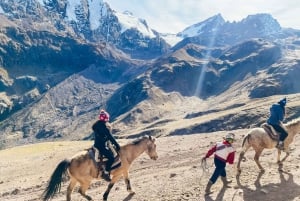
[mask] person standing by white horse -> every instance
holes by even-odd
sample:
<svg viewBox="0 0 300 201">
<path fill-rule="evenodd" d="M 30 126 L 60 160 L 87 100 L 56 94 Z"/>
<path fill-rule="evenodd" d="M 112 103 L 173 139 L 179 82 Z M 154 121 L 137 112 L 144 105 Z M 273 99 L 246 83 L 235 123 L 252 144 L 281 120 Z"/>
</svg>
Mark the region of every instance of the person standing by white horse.
<svg viewBox="0 0 300 201">
<path fill-rule="evenodd" d="M 235 155 L 235 150 L 232 145 L 232 144 L 235 140 L 235 135 L 232 133 L 228 133 L 230 134 L 227 134 L 223 141 L 224 142 L 217 142 L 207 153 L 202 159 L 202 161 L 206 160 L 208 158 L 214 153 L 215 153 L 214 158 L 215 169 L 213 174 L 209 180 L 205 190 L 205 196 L 213 192 L 209 189 L 211 189 L 212 185 L 216 182 L 219 176 L 221 176 L 222 181 L 225 187 L 229 187 L 227 185 L 233 181 L 227 180 L 225 166 L 226 168 L 226 163 L 233 164 Z"/>
</svg>

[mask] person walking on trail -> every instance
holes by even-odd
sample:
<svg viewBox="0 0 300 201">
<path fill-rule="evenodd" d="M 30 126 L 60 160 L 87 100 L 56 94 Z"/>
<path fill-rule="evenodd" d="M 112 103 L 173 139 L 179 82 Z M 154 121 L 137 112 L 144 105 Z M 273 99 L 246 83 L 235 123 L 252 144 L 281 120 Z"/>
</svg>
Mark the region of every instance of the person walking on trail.
<svg viewBox="0 0 300 201">
<path fill-rule="evenodd" d="M 284 141 L 288 134 L 282 122 L 284 120 L 285 114 L 285 110 L 286 102 L 287 102 L 286 98 L 282 98 L 278 103 L 273 104 L 270 108 L 270 115 L 267 121 L 267 123 L 273 127 L 278 133 L 279 131 L 279 141 L 276 147 L 281 150 L 285 149 L 284 148 Z"/>
<path fill-rule="evenodd" d="M 109 140 L 115 147 L 117 152 L 120 150 L 120 146 L 112 135 L 111 132 L 111 126 L 109 123 L 109 115 L 104 109 L 100 110 L 99 119 L 93 124 L 92 128 L 94 132 L 95 137 L 94 140 L 94 148 L 96 148 L 95 158 L 98 163 L 99 161 L 99 152 L 103 155 L 108 159 L 106 165 L 106 166 L 102 173 L 102 178 L 106 180 L 106 181 L 110 181 L 110 175 L 111 167 L 114 162 L 114 155 L 112 151 L 107 144 Z"/>
<path fill-rule="evenodd" d="M 232 133 L 228 133 L 222 142 L 218 142 L 212 147 L 209 150 L 206 154 L 202 159 L 202 162 L 206 160 L 208 158 L 214 153 L 214 159 L 215 169 L 213 174 L 209 180 L 206 187 L 205 191 L 205 195 L 212 193 L 211 189 L 212 185 L 216 182 L 219 176 L 221 176 L 222 181 L 224 185 L 224 187 L 231 187 L 227 185 L 232 182 L 231 180 L 227 180 L 226 172 L 225 167 L 226 167 L 226 163 L 233 164 L 234 162 L 235 154 L 235 150 L 232 144 L 235 140 L 235 135 Z"/>
</svg>

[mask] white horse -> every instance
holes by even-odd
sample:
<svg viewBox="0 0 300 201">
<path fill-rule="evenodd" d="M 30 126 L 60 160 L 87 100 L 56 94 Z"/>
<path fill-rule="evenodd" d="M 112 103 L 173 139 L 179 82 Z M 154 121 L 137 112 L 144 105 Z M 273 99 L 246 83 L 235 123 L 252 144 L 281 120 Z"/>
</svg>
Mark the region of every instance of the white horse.
<svg viewBox="0 0 300 201">
<path fill-rule="evenodd" d="M 240 164 L 243 158 L 244 159 L 244 155 L 249 148 L 251 147 L 255 150 L 255 154 L 254 159 L 257 165 L 261 171 L 264 171 L 264 169 L 261 165 L 259 161 L 259 158 L 262 152 L 265 148 L 268 149 L 275 148 L 277 144 L 277 140 L 272 139 L 269 134 L 265 131 L 265 129 L 261 127 L 257 127 L 250 130 L 246 136 L 244 137 L 242 145 L 242 150 L 239 156 L 238 164 L 237 165 L 237 169 L 240 174 L 241 171 Z M 282 164 L 286 159 L 289 155 L 289 145 L 292 143 L 295 136 L 300 130 L 300 118 L 291 121 L 283 125 L 286 127 L 288 134 L 287 138 L 284 141 L 284 152 L 286 153 L 285 157 L 281 160 L 280 161 L 281 151 L 278 148 L 277 163 L 282 166 Z"/>
</svg>

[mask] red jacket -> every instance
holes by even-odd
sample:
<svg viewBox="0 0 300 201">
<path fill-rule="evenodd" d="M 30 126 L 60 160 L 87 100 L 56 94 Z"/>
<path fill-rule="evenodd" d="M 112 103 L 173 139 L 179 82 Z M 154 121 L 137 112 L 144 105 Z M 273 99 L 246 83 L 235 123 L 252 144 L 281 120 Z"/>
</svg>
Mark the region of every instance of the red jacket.
<svg viewBox="0 0 300 201">
<path fill-rule="evenodd" d="M 205 157 L 205 158 L 209 158 L 213 153 L 215 153 L 215 157 L 225 162 L 229 162 L 227 163 L 232 164 L 234 163 L 235 154 L 235 150 L 230 143 L 228 143 L 225 139 L 223 142 L 219 142 L 208 151 Z"/>
</svg>

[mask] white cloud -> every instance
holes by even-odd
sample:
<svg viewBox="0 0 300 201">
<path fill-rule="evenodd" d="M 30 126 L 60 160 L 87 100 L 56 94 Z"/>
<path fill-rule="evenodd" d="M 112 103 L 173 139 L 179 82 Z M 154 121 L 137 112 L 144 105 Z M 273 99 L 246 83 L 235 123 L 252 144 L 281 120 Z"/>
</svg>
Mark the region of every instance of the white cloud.
<svg viewBox="0 0 300 201">
<path fill-rule="evenodd" d="M 191 25 L 202 21 L 216 14 L 220 13 L 226 21 L 239 21 L 249 15 L 260 13 L 269 13 L 280 23 L 282 27 L 288 27 L 300 29 L 299 17 L 300 7 L 298 0 L 252 0 L 250 1 L 238 0 L 164 0 L 159 1 L 153 0 L 128 0 L 124 1 L 116 0 L 103 0 L 108 2 L 112 9 L 121 12 L 128 10 L 132 12 L 137 17 L 145 19 L 149 25 L 151 27 L 160 32 L 167 33 L 176 33 L 181 31 Z"/>
</svg>

